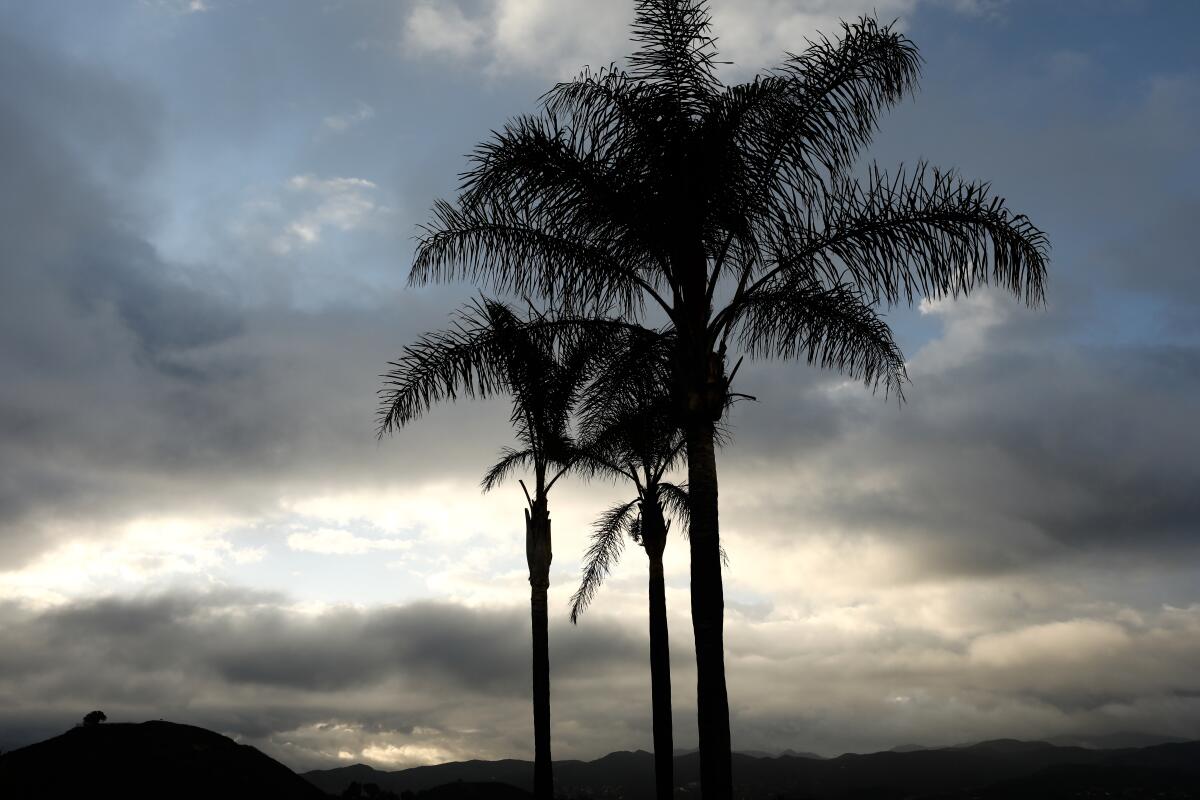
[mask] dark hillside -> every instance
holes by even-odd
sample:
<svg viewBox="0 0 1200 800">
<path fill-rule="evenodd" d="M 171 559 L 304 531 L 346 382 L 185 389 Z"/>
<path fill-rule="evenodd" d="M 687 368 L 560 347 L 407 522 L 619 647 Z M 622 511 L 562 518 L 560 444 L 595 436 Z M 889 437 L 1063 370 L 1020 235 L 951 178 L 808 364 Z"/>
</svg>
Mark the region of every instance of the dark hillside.
<svg viewBox="0 0 1200 800">
<path fill-rule="evenodd" d="M 202 728 L 161 721 L 139 723 L 109 723 L 71 729 L 60 736 L 0 755 L 0 796 L 6 800 L 112 797 L 120 799 L 163 798 L 243 800 L 321 800 L 326 796 L 313 785 L 258 750 Z"/>
</svg>

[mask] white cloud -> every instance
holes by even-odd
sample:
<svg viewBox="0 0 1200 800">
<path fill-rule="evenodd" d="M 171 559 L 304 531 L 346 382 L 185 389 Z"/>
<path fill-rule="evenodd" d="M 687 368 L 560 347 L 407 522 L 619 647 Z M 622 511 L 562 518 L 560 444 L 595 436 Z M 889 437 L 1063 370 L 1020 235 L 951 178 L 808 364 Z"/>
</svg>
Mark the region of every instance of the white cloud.
<svg viewBox="0 0 1200 800">
<path fill-rule="evenodd" d="M 973 642 L 970 649 L 971 659 L 981 665 L 993 667 L 1027 669 L 1065 668 L 1124 655 L 1131 645 L 1131 640 L 1124 628 L 1112 622 L 1095 620 L 1077 619 L 1027 627 L 1019 630 L 982 636 Z"/>
<path fill-rule="evenodd" d="M 329 230 L 345 233 L 362 230 L 382 230 L 387 220 L 393 217 L 395 209 L 381 201 L 379 187 L 370 180 L 354 177 L 322 178 L 312 174 L 298 174 L 286 180 L 283 193 L 253 198 L 242 205 L 243 214 L 233 227 L 233 233 L 241 239 L 260 243 L 273 255 L 284 256 L 319 245 Z"/>
<path fill-rule="evenodd" d="M 433 55 L 480 63 L 489 74 L 500 75 L 521 72 L 541 73 L 562 78 L 588 63 L 607 63 L 624 53 L 628 22 L 632 17 L 632 5 L 612 3 L 596 3 L 589 0 L 488 0 L 471 13 L 451 0 L 437 4 L 421 3 L 411 11 L 406 21 L 402 43 L 407 54 L 418 57 Z"/>
<path fill-rule="evenodd" d="M 365 102 L 359 101 L 353 110 L 324 117 L 323 126 L 327 129 L 334 132 L 343 132 L 372 119 L 375 115 L 375 109 Z"/>
<path fill-rule="evenodd" d="M 188 576 L 203 576 L 224 566 L 252 564 L 265 558 L 265 549 L 239 547 L 226 535 L 229 530 L 243 526 L 245 519 L 230 517 L 189 518 L 180 516 L 138 518 L 117 526 L 113 531 L 75 528 L 62 534 L 63 543 L 34 561 L 18 569 L 0 573 L 0 599 L 13 599 L 38 607 L 60 605 L 76 598 L 123 591 L 141 591 L 158 583 Z"/>
<path fill-rule="evenodd" d="M 491 75 L 523 72 L 562 78 L 575 74 L 585 65 L 596 67 L 623 60 L 630 50 L 629 25 L 633 18 L 633 2 L 597 3 L 590 0 L 488 0 L 467 10 L 455 0 L 436 3 L 421 2 L 407 16 L 402 41 L 406 53 L 415 56 L 435 55 L 477 63 Z M 779 62 L 786 52 L 798 52 L 819 32 L 833 37 L 840 31 L 840 21 L 872 13 L 885 22 L 910 14 L 921 0 L 877 0 L 863 3 L 856 0 L 715 0 L 710 5 L 722 59 L 734 62 L 726 68 L 728 78 L 735 81 Z M 993 0 L 928 0 L 965 14 L 993 14 L 1001 4 Z"/>
<path fill-rule="evenodd" d="M 921 300 L 919 306 L 920 315 L 940 318 L 944 327 L 941 335 L 923 346 L 912 358 L 911 365 L 918 373 L 938 373 L 969 363 L 992 347 L 991 334 L 1022 311 L 1015 300 L 998 289 L 983 287 L 966 297 L 955 299 Z"/>
<path fill-rule="evenodd" d="M 411 541 L 393 538 L 370 538 L 357 535 L 347 530 L 332 528 L 323 528 L 315 530 L 290 534 L 287 540 L 289 548 L 296 551 L 333 555 L 360 555 L 375 551 L 394 551 L 410 549 Z"/>
<path fill-rule="evenodd" d="M 466 17 L 461 9 L 454 3 L 420 3 L 413 8 L 406 22 L 403 41 L 407 50 L 419 53 L 442 53 L 457 57 L 467 57 L 479 47 L 485 36 L 484 22 L 479 19 Z"/>
<path fill-rule="evenodd" d="M 437 746 L 405 744 L 397 746 L 389 743 L 366 746 L 361 752 L 365 761 L 393 769 L 441 763 L 451 760 L 450 752 Z"/>
<path fill-rule="evenodd" d="M 174 14 L 186 15 L 211 11 L 212 7 L 207 0 L 140 0 L 143 6 L 153 10 Z"/>
</svg>

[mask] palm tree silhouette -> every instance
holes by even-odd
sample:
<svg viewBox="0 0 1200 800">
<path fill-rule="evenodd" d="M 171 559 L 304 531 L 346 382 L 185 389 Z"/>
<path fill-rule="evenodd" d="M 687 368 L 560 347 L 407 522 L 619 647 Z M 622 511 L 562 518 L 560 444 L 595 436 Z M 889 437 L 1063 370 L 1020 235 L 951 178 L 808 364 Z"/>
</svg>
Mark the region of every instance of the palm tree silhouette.
<svg viewBox="0 0 1200 800">
<path fill-rule="evenodd" d="M 525 497 L 526 554 L 531 588 L 535 762 L 535 796 L 540 800 L 553 798 L 550 728 L 550 684 L 547 595 L 552 558 L 551 521 L 548 505 L 549 492 L 568 469 L 574 451 L 570 435 L 570 416 L 588 375 L 590 361 L 603 350 L 596 343 L 574 348 L 560 340 L 546 318 L 532 310 L 524 320 L 503 303 L 483 298 L 462 309 L 449 330 L 424 335 L 389 366 L 380 395 L 379 435 L 394 432 L 424 412 L 435 402 L 463 395 L 482 398 L 506 391 L 513 397 L 511 420 L 521 448 L 505 448 L 499 461 L 484 475 L 483 488 L 490 491 L 516 468 L 528 468 L 533 474 L 533 492 L 521 481 Z"/>
<path fill-rule="evenodd" d="M 903 358 L 876 307 L 966 294 L 979 284 L 996 283 L 1032 305 L 1042 302 L 1048 245 L 1044 234 L 981 184 L 924 165 L 890 175 L 873 165 L 855 174 L 859 154 L 873 136 L 880 113 L 915 90 L 921 60 L 911 40 L 869 17 L 844 25 L 839 39 L 820 38 L 749 83 L 725 86 L 718 79 L 709 15 L 704 0 L 638 0 L 633 27 L 636 50 L 624 70 L 614 66 L 584 73 L 544 94 L 541 114 L 517 117 L 475 150 L 456 204 L 439 202 L 421 238 L 410 277 L 414 284 L 463 278 L 484 283 L 498 292 L 537 297 L 562 310 L 605 309 L 638 320 L 648 305 L 668 320 L 675 336 L 669 387 L 685 430 L 690 510 L 691 606 L 697 663 L 697 699 L 702 788 L 707 800 L 727 800 L 732 794 L 730 733 L 723 653 L 723 599 L 715 438 L 738 367 L 726 370 L 731 346 L 747 356 L 803 359 L 898 393 L 905 379 Z"/>
<path fill-rule="evenodd" d="M 574 470 L 592 477 L 599 476 L 631 481 L 636 492 L 630 500 L 614 505 L 596 520 L 579 587 L 571 601 L 570 621 L 576 623 L 623 552 L 626 535 L 644 549 L 649 561 L 649 626 L 652 714 L 656 793 L 659 800 L 671 800 L 674 794 L 672 707 L 669 641 L 663 566 L 663 556 L 670 527 L 663 510 L 666 505 L 677 521 L 687 523 L 687 490 L 663 479 L 681 458 L 685 440 L 672 397 L 668 394 L 669 358 L 673 343 L 670 334 L 627 329 L 623 348 L 599 366 L 580 405 L 582 418 Z"/>
</svg>

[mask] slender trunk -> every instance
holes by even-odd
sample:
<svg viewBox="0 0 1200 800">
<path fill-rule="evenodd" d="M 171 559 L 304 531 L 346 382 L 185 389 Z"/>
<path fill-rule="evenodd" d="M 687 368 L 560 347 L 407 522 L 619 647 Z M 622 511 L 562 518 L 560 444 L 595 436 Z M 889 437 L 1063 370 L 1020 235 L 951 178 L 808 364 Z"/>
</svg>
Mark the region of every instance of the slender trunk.
<svg viewBox="0 0 1200 800">
<path fill-rule="evenodd" d="M 649 562 L 649 628 L 652 700 L 653 740 L 655 765 L 656 800 L 672 800 L 674 792 L 673 729 L 669 641 L 663 566 L 663 554 L 666 537 L 666 531 L 660 507 L 656 499 L 643 502 L 643 539 Z"/>
<path fill-rule="evenodd" d="M 531 510 L 526 511 L 526 542 L 531 594 L 532 650 L 532 683 L 535 755 L 534 772 L 534 800 L 554 800 L 550 729 L 550 674 L 548 640 L 548 610 L 547 595 L 549 584 L 549 571 L 552 558 L 551 545 L 551 527 L 545 497 L 537 497 Z"/>
<path fill-rule="evenodd" d="M 690 246 L 684 243 L 672 258 L 672 266 L 681 277 L 680 297 L 685 313 L 676 355 L 674 388 L 683 404 L 686 433 L 690 514 L 689 529 L 691 584 L 691 606 L 697 665 L 697 706 L 702 800 L 732 800 L 732 760 L 728 702 L 723 655 L 723 601 L 718 512 L 718 485 L 715 455 L 715 426 L 725 413 L 728 385 L 724 367 L 724 348 L 713 351 L 711 298 L 707 295 L 709 259 L 699 238 Z"/>
<path fill-rule="evenodd" d="M 730 800 L 732 793 L 731 741 L 729 723 L 729 711 L 723 655 L 723 600 L 718 513 L 718 487 L 715 457 L 715 431 L 713 418 L 695 414 L 688 424 L 687 443 L 690 520 L 689 534 L 691 569 L 691 604 L 697 663 L 697 702 L 702 800 Z"/>
</svg>

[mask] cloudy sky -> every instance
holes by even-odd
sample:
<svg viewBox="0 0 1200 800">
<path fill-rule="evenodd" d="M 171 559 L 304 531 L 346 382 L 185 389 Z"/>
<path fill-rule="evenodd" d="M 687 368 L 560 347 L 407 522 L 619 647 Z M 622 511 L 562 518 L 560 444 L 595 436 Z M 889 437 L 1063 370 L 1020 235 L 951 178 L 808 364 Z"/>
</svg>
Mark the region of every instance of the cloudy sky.
<svg viewBox="0 0 1200 800">
<path fill-rule="evenodd" d="M 380 444 L 373 423 L 379 372 L 419 332 L 440 327 L 473 287 L 404 288 L 415 233 L 435 198 L 453 193 L 466 151 L 561 77 L 624 57 L 630 0 L 103 0 L 0 0 L 0 726 L 3 750 L 59 732 L 96 707 L 116 721 L 167 718 L 233 734 L 300 770 L 363 761 L 386 769 L 460 758 L 530 757 L 528 601 L 519 488 L 481 495 L 477 480 L 509 436 L 504 403 L 449 406 Z M 890 311 L 913 380 L 902 408 L 829 374 L 782 362 L 743 368 L 740 389 L 760 398 L 735 410 L 733 442 L 720 455 L 727 586 L 727 663 L 735 747 L 837 752 L 984 739 L 1137 731 L 1200 738 L 1200 247 L 1200 62 L 1193 39 L 1200 13 L 1189 0 L 713 0 L 727 80 L 744 79 L 818 32 L 872 8 L 912 36 L 926 60 L 922 92 L 885 118 L 871 155 L 887 165 L 924 158 L 986 181 L 1048 233 L 1053 246 L 1047 308 L 1031 312 L 998 293 Z M 555 756 L 587 758 L 650 745 L 644 559 L 634 547 L 577 629 L 565 617 L 591 519 L 622 488 L 569 484 L 555 489 L 551 624 Z M 685 545 L 667 549 L 677 745 L 696 743 Z"/>
</svg>

